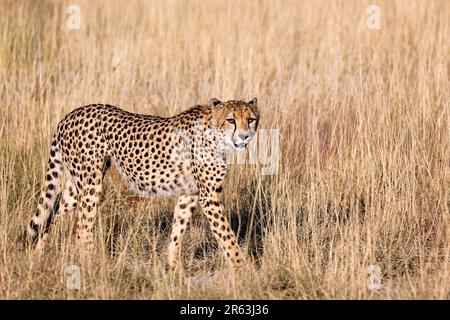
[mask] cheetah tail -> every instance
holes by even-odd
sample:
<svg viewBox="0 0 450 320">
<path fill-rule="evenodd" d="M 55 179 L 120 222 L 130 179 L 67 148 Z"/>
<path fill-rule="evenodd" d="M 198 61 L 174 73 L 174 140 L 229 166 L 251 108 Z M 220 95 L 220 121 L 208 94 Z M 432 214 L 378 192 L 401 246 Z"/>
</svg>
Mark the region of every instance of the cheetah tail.
<svg viewBox="0 0 450 320">
<path fill-rule="evenodd" d="M 27 241 L 26 244 L 35 245 L 44 234 L 48 232 L 54 217 L 58 211 L 61 197 L 61 187 L 63 171 L 63 165 L 62 154 L 59 148 L 56 133 L 52 139 L 50 150 L 50 154 L 47 166 L 46 177 L 40 195 L 36 211 L 27 228 L 25 236 Z"/>
</svg>

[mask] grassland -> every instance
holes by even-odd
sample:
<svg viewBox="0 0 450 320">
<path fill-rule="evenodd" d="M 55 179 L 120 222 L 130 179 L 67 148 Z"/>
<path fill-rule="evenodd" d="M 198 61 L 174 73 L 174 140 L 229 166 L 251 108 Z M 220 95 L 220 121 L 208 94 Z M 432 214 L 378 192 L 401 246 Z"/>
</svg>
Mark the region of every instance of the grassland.
<svg viewBox="0 0 450 320">
<path fill-rule="evenodd" d="M 235 298 L 246 299 L 450 299 L 450 113 L 449 109 L 450 45 L 450 1 L 376 1 L 380 8 L 381 30 L 369 30 L 366 25 L 368 1 L 113 1 L 0 1 L 0 298 L 5 299 L 195 299 Z M 91 103 L 110 103 L 135 112 L 168 116 L 214 97 L 222 99 L 250 99 L 255 95 L 259 100 L 262 128 L 280 131 L 280 163 L 276 175 L 260 175 L 261 165 L 233 165 L 224 191 L 226 210 L 240 236 L 240 244 L 253 260 L 235 277 L 218 276 L 200 286 L 189 277 L 173 278 L 166 274 L 166 251 L 173 199 L 141 199 L 129 193 L 114 174 L 108 174 L 96 230 L 96 249 L 90 260 L 80 261 L 73 239 L 75 217 L 71 214 L 58 219 L 43 253 L 20 251 L 17 241 L 34 211 L 47 159 L 50 137 L 59 120 L 74 107 Z M 184 267 L 198 277 L 226 267 L 205 220 L 199 212 L 187 234 L 184 251 Z M 67 266 L 80 265 L 82 286 L 78 291 L 66 288 Z M 81 15 L 80 29 L 67 29 L 68 5 L 78 3 Z M 381 269 L 381 289 L 371 290 L 367 288 L 368 268 L 373 265 Z"/>
</svg>

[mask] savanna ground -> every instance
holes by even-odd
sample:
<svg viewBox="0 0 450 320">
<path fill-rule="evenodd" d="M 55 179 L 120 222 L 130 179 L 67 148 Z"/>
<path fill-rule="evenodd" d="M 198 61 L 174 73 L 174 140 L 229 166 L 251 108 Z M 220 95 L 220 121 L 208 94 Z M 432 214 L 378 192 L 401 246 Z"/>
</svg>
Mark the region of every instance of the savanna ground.
<svg viewBox="0 0 450 320">
<path fill-rule="evenodd" d="M 265 299 L 349 299 L 450 298 L 450 212 L 449 127 L 450 1 L 375 1 L 380 9 L 381 29 L 371 30 L 367 27 L 369 1 L 70 1 L 0 1 L 0 13 L 0 299 L 52 299 L 109 298 L 128 299 L 218 298 Z M 88 260 L 80 261 L 73 239 L 75 215 L 59 217 L 43 253 L 23 251 L 17 241 L 34 212 L 48 154 L 50 137 L 60 118 L 75 107 L 91 103 L 110 103 L 135 112 L 170 116 L 198 103 L 206 103 L 210 98 L 250 100 L 255 95 L 259 100 L 262 128 L 280 130 L 280 161 L 276 175 L 261 175 L 262 165 L 233 165 L 224 192 L 226 210 L 240 236 L 240 244 L 254 261 L 235 276 L 218 276 L 200 284 L 188 276 L 171 278 L 166 271 L 166 249 L 174 200 L 168 199 L 141 199 L 128 192 L 113 173 L 107 176 L 96 232 L 96 249 Z M 197 212 L 184 244 L 184 268 L 198 277 L 227 267 L 202 214 Z M 69 265 L 80 266 L 82 287 L 77 291 L 66 287 Z M 68 5 L 78 4 L 81 16 L 80 29 L 68 29 Z M 381 288 L 372 290 L 367 287 L 368 269 L 381 270 Z"/>
</svg>

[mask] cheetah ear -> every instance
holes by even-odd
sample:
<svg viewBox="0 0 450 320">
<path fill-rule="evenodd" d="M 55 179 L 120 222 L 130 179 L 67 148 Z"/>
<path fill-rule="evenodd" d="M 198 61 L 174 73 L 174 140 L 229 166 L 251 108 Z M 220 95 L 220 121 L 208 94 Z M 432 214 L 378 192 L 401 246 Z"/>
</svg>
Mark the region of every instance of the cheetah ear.
<svg viewBox="0 0 450 320">
<path fill-rule="evenodd" d="M 249 104 L 255 107 L 257 107 L 257 98 L 255 97 L 250 101 L 248 102 Z"/>
<path fill-rule="evenodd" d="M 215 98 L 213 98 L 210 100 L 210 104 L 212 107 L 216 107 L 223 102 L 221 102 L 221 101 Z"/>
</svg>

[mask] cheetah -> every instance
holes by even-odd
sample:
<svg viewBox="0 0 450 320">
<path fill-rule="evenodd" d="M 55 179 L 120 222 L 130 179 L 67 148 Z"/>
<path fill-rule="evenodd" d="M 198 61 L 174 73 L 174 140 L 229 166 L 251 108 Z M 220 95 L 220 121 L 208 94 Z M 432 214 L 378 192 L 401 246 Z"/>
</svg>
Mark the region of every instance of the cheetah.
<svg viewBox="0 0 450 320">
<path fill-rule="evenodd" d="M 76 232 L 76 243 L 82 252 L 93 250 L 93 229 L 100 198 L 104 176 L 109 167 L 114 166 L 131 188 L 141 196 L 177 197 L 168 248 L 168 264 L 171 271 L 180 268 L 182 242 L 185 231 L 190 224 L 191 217 L 199 203 L 226 259 L 232 267 L 239 267 L 246 261 L 237 243 L 236 237 L 224 212 L 221 195 L 228 168 L 226 156 L 231 149 L 244 149 L 257 131 L 259 116 L 256 97 L 249 102 L 234 100 L 223 102 L 214 98 L 208 104 L 195 106 L 172 117 L 163 117 L 132 113 L 111 105 L 93 104 L 77 108 L 63 118 L 52 137 L 46 175 L 35 214 L 27 227 L 26 236 L 29 244 L 36 245 L 49 231 L 52 223 L 57 215 L 74 211 L 77 215 Z"/>
</svg>

